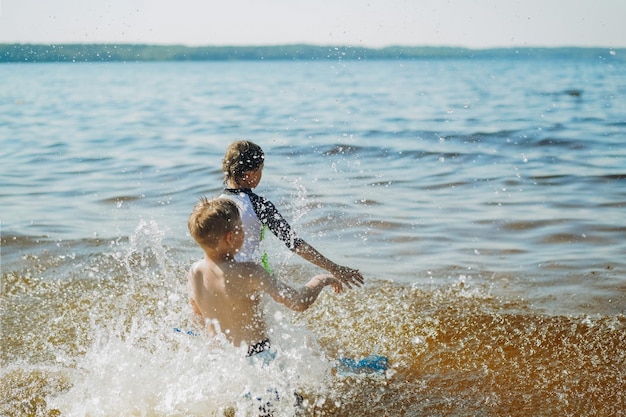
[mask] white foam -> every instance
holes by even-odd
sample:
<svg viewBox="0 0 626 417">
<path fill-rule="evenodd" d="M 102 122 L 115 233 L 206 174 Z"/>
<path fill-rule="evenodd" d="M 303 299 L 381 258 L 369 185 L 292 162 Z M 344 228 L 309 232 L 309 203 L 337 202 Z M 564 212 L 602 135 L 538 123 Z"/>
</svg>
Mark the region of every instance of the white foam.
<svg viewBox="0 0 626 417">
<path fill-rule="evenodd" d="M 225 410 L 231 410 L 238 416 L 258 414 L 260 405 L 270 400 L 274 416 L 294 414 L 295 392 L 323 398 L 332 363 L 320 351 L 311 332 L 292 323 L 292 312 L 269 302 L 264 306 L 275 359 L 265 362 L 262 356 L 246 358 L 247 347 L 235 348 L 224 340 L 212 338 L 193 326 L 192 313 L 187 301 L 185 284 L 167 258 L 160 240 L 162 236 L 156 224 L 142 221 L 131 238 L 126 253 L 117 255 L 120 264 L 128 273 L 121 285 L 123 290 L 107 304 L 98 304 L 91 313 L 91 342 L 86 344 L 84 354 L 66 359 L 65 368 L 70 385 L 69 389 L 48 399 L 50 406 L 59 410 L 65 416 L 165 415 L 169 416 L 222 415 Z M 112 278 L 112 287 L 119 291 L 117 278 Z"/>
</svg>

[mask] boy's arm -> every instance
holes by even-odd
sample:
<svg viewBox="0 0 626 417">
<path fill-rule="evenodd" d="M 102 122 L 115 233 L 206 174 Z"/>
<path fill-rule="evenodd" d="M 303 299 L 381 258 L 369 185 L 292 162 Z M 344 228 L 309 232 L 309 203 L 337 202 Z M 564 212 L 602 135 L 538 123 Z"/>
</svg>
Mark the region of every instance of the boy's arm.
<svg viewBox="0 0 626 417">
<path fill-rule="evenodd" d="M 193 322 L 200 327 L 203 325 L 202 312 L 197 303 L 195 297 L 194 287 L 195 279 L 196 268 L 195 268 L 197 264 L 194 264 L 190 269 L 187 275 L 188 286 L 189 294 L 189 302 L 194 313 L 193 318 Z"/>
<path fill-rule="evenodd" d="M 194 295 L 194 280 L 195 268 L 196 264 L 194 263 L 187 273 L 186 279 L 187 281 L 187 286 L 189 297 L 189 301 L 191 306 L 194 313 L 201 315 L 200 310 L 195 300 Z"/>
<path fill-rule="evenodd" d="M 259 276 L 259 290 L 269 294 L 275 301 L 280 303 L 293 310 L 301 312 L 304 311 L 312 305 L 318 297 L 323 288 L 328 285 L 331 285 L 337 293 L 343 290 L 340 282 L 330 275 L 318 275 L 313 277 L 309 282 L 299 289 L 295 289 L 269 274 L 260 267 Z"/>
</svg>

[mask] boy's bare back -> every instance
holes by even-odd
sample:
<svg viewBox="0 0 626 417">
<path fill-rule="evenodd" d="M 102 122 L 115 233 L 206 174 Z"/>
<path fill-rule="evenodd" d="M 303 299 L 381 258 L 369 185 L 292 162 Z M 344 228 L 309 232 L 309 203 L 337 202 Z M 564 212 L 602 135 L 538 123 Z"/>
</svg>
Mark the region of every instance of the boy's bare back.
<svg viewBox="0 0 626 417">
<path fill-rule="evenodd" d="M 202 317 L 207 324 L 207 330 L 213 335 L 222 332 L 237 346 L 244 342 L 251 344 L 262 341 L 266 338 L 266 331 L 259 305 L 259 275 L 266 272 L 255 264 L 233 262 L 218 264 L 205 259 L 194 264 L 189 275 L 189 281 L 191 293 L 191 302 L 195 313 Z"/>
</svg>

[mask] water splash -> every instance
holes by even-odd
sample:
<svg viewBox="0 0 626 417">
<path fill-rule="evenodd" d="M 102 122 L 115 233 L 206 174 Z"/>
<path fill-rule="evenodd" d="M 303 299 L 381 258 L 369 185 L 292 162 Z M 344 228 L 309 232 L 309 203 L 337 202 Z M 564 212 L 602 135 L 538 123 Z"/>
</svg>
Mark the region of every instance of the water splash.
<svg viewBox="0 0 626 417">
<path fill-rule="evenodd" d="M 465 272 L 446 278 L 435 272 L 428 286 L 400 284 L 371 277 L 364 288 L 338 295 L 326 291 L 306 313 L 297 314 L 269 302 L 264 307 L 277 357 L 269 363 L 246 360 L 244 351 L 209 338 L 193 326 L 184 277 L 188 264 L 167 255 L 171 251 L 158 239 L 162 232 L 156 225 L 142 224 L 127 242 L 120 239 L 96 256 L 77 254 L 76 258 L 45 255 L 30 258 L 36 268 L 3 275 L 3 341 L 1 380 L 9 382 L 0 387 L 0 415 L 101 416 L 137 415 L 154 416 L 255 415 L 270 401 L 276 416 L 306 415 L 361 416 L 390 415 L 520 415 L 537 414 L 566 415 L 619 415 L 626 403 L 623 392 L 626 334 L 626 318 L 619 316 L 557 316 L 544 314 L 523 300 L 501 299 L 494 295 L 490 286 Z M 389 357 L 389 371 L 375 379 L 365 375 L 342 377 L 331 368 L 336 358 L 345 357 L 359 359 L 373 353 Z M 285 267 L 291 276 L 307 275 L 308 271 L 295 266 Z M 295 392 L 302 396 L 302 411 L 296 405 Z M 172 330 L 176 327 L 194 332 L 195 336 Z"/>
<path fill-rule="evenodd" d="M 151 264 L 151 260 L 156 262 L 160 268 L 163 275 L 167 275 L 167 262 L 168 258 L 166 250 L 163 244 L 163 239 L 165 235 L 165 231 L 159 229 L 158 224 L 153 220 L 148 222 L 143 219 L 141 219 L 134 232 L 129 239 L 129 245 L 126 253 L 122 259 L 130 276 L 133 275 L 135 267 L 139 267 L 144 268 Z"/>
<path fill-rule="evenodd" d="M 268 363 L 245 357 L 245 349 L 235 348 L 222 341 L 209 338 L 199 329 L 195 329 L 187 303 L 186 286 L 179 267 L 167 257 L 167 249 L 162 242 L 164 233 L 155 222 L 141 221 L 124 249 L 116 251 L 110 256 L 118 265 L 113 274 L 101 277 L 90 295 L 92 305 L 85 318 L 89 323 L 89 330 L 80 355 L 67 355 L 58 360 L 71 386 L 66 391 L 49 397 L 49 406 L 67 416 L 168 415 L 254 415 L 269 402 L 275 415 L 293 415 L 296 405 L 296 393 L 306 398 L 323 393 L 331 365 L 307 331 L 290 323 L 290 312 L 275 310 L 268 304 L 266 313 L 269 317 L 276 357 Z M 177 327 L 193 330 L 191 335 L 174 331 Z M 310 406 L 306 399 L 299 407 Z"/>
</svg>

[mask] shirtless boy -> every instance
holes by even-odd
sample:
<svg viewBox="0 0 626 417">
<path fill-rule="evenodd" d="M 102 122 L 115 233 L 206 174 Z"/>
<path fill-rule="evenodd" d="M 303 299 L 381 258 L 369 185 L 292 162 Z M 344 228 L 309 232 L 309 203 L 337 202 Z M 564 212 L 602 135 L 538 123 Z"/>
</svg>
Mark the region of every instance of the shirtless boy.
<svg viewBox="0 0 626 417">
<path fill-rule="evenodd" d="M 237 205 L 230 200 L 223 198 L 209 200 L 203 197 L 196 205 L 188 220 L 188 227 L 191 235 L 204 252 L 204 259 L 194 263 L 189 272 L 190 300 L 193 310 L 204 322 L 210 335 L 221 333 L 236 346 L 248 346 L 248 356 L 267 350 L 270 346 L 260 300 L 261 293 L 267 293 L 276 301 L 295 311 L 304 311 L 314 303 L 324 286 L 331 285 L 337 293 L 343 290 L 342 284 L 331 275 L 316 275 L 305 285 L 299 289 L 293 288 L 266 272 L 261 265 L 251 262 L 238 262 L 234 258 L 244 241 L 241 217 Z"/>
</svg>

